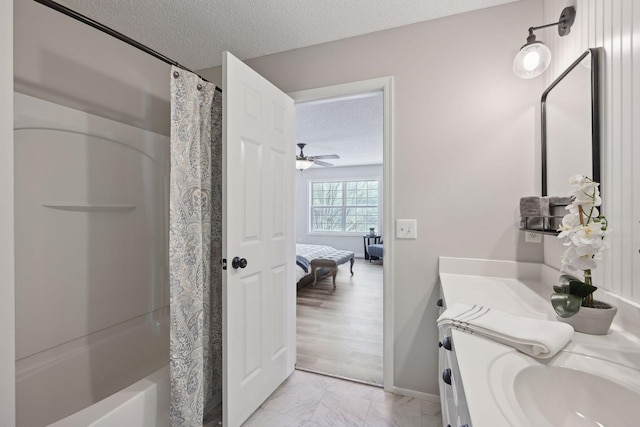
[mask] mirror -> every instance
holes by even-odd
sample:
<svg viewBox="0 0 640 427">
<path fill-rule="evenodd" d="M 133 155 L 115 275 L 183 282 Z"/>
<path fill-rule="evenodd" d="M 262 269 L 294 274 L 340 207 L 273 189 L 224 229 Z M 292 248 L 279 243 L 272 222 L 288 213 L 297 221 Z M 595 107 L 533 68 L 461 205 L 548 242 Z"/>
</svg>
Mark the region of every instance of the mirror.
<svg viewBox="0 0 640 427">
<path fill-rule="evenodd" d="M 599 48 L 587 50 L 556 79 L 544 92 L 541 99 L 542 147 L 542 196 L 567 196 L 571 190 L 568 180 L 571 175 L 580 174 L 591 177 L 595 181 L 600 182 L 600 138 L 599 95 Z"/>
</svg>

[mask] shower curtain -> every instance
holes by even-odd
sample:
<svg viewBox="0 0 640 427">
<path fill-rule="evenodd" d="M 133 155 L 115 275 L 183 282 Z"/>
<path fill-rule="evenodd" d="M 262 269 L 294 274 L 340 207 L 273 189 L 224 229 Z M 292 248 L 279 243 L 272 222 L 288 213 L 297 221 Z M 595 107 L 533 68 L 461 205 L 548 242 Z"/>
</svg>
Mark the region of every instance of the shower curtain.
<svg viewBox="0 0 640 427">
<path fill-rule="evenodd" d="M 203 416 L 222 399 L 222 336 L 221 299 L 222 278 L 221 273 L 222 229 L 222 97 L 213 84 L 204 81 L 194 74 L 173 66 L 171 73 L 171 159 L 169 249 L 170 287 L 170 360 L 171 394 L 170 418 L 172 426 L 203 426 Z"/>
</svg>

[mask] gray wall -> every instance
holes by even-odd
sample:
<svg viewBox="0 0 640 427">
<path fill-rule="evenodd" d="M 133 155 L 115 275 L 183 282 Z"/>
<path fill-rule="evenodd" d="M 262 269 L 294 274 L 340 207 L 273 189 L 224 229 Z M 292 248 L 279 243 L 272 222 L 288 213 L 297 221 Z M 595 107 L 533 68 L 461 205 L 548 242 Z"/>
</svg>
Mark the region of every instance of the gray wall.
<svg viewBox="0 0 640 427">
<path fill-rule="evenodd" d="M 15 422 L 15 384 L 15 343 L 14 320 L 14 276 L 13 183 L 13 1 L 2 1 L 0 5 L 0 237 L 0 296 L 0 363 L 0 421 L 1 426 L 13 426 Z"/>
<path fill-rule="evenodd" d="M 366 178 L 379 178 L 381 191 L 383 187 L 382 181 L 383 173 L 382 165 L 373 165 L 371 166 L 339 167 L 331 168 L 313 167 L 303 172 L 296 172 L 296 242 L 301 243 L 328 245 L 343 250 L 353 251 L 357 257 L 364 257 L 362 232 L 356 235 L 344 236 L 312 234 L 308 234 L 308 221 L 309 217 L 308 200 L 308 180 Z M 381 207 L 379 221 L 381 226 L 375 230 L 380 234 L 385 232 L 382 230 L 383 218 Z M 384 202 L 383 195 L 381 195 L 380 206 L 382 207 Z"/>
<path fill-rule="evenodd" d="M 169 135 L 170 126 L 169 117 L 170 110 L 168 81 L 170 66 L 122 42 L 31 0 L 15 0 L 15 91 L 165 135 Z"/>
<path fill-rule="evenodd" d="M 395 337 L 395 386 L 437 394 L 435 309 L 433 305 L 437 296 L 437 255 L 542 261 L 541 247 L 525 243 L 516 226 L 517 201 L 520 196 L 535 193 L 538 180 L 535 137 L 538 133 L 537 102 L 542 89 L 541 80 L 524 81 L 512 76 L 511 62 L 530 25 L 542 21 L 542 6 L 537 0 L 523 0 L 513 4 L 250 60 L 249 64 L 287 92 L 388 75 L 395 76 L 395 125 L 394 182 L 392 202 L 398 218 L 418 218 L 419 234 L 417 241 L 397 241 L 394 285 Z M 111 118 L 121 115 L 121 121 L 167 134 L 153 112 L 163 110 L 162 94 L 169 69 L 154 64 L 143 72 L 127 69 L 128 46 L 116 47 L 115 42 L 99 44 L 92 29 L 87 37 L 64 36 L 59 42 L 68 52 L 57 52 L 55 46 L 36 47 L 25 57 L 17 41 L 16 69 L 18 90 L 76 108 L 90 100 L 99 104 L 85 106 L 90 112 Z M 29 38 L 44 34 L 50 38 L 53 27 L 65 32 L 79 25 L 66 17 L 26 11 L 43 7 L 28 0 L 17 0 L 16 5 L 16 36 Z M 81 79 L 66 75 L 60 69 L 66 62 L 86 71 Z M 119 96 L 110 96 L 109 91 L 119 79 L 136 96 L 121 91 Z M 76 52 L 78 45 L 92 47 L 96 55 Z M 31 23 L 20 20 L 25 15 L 44 17 Z M 483 48 L 471 49 L 471 42 L 481 37 Z M 91 96 L 78 92 L 77 86 L 83 86 Z M 157 78 L 162 80 L 162 89 L 155 84 Z M 151 58 L 138 58 L 143 61 L 157 62 Z"/>
<path fill-rule="evenodd" d="M 436 328 L 438 288 L 437 265 L 438 255 L 449 256 L 542 262 L 542 245 L 526 243 L 516 223 L 519 197 L 538 193 L 539 171 L 538 148 L 539 122 L 538 103 L 544 86 L 541 79 L 521 80 L 512 73 L 512 59 L 525 41 L 527 28 L 542 21 L 542 3 L 537 0 L 522 0 L 510 4 L 315 46 L 247 60 L 249 65 L 286 92 L 290 92 L 385 76 L 394 76 L 394 115 L 393 194 L 386 197 L 385 203 L 393 203 L 396 218 L 416 218 L 418 222 L 418 239 L 396 241 L 393 267 L 394 345 L 394 386 L 437 395 L 437 332 Z M 214 80 L 220 69 L 205 70 Z"/>
</svg>

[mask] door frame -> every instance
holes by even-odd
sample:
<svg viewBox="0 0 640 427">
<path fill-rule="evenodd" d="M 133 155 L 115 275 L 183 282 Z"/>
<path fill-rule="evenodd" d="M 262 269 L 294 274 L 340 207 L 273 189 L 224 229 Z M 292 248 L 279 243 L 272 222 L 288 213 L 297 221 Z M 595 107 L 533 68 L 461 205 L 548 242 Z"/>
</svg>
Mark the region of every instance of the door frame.
<svg viewBox="0 0 640 427">
<path fill-rule="evenodd" d="M 383 94 L 383 198 L 383 223 L 384 231 L 387 236 L 385 240 L 385 250 L 383 266 L 383 384 L 386 391 L 394 391 L 393 358 L 394 326 L 393 322 L 394 316 L 393 293 L 394 248 L 395 240 L 392 233 L 394 229 L 393 178 L 393 111 L 393 76 L 377 78 L 287 93 L 295 103 L 353 95 L 381 90 Z"/>
</svg>

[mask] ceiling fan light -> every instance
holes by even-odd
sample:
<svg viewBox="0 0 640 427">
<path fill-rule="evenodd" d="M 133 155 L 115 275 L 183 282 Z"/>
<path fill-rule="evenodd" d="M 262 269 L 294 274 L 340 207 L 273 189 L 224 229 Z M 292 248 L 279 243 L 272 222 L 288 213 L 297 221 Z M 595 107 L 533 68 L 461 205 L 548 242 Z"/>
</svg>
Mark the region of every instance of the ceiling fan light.
<svg viewBox="0 0 640 427">
<path fill-rule="evenodd" d="M 304 159 L 296 159 L 296 169 L 301 170 L 305 170 L 309 168 L 313 165 L 314 162 L 312 160 Z"/>
</svg>

